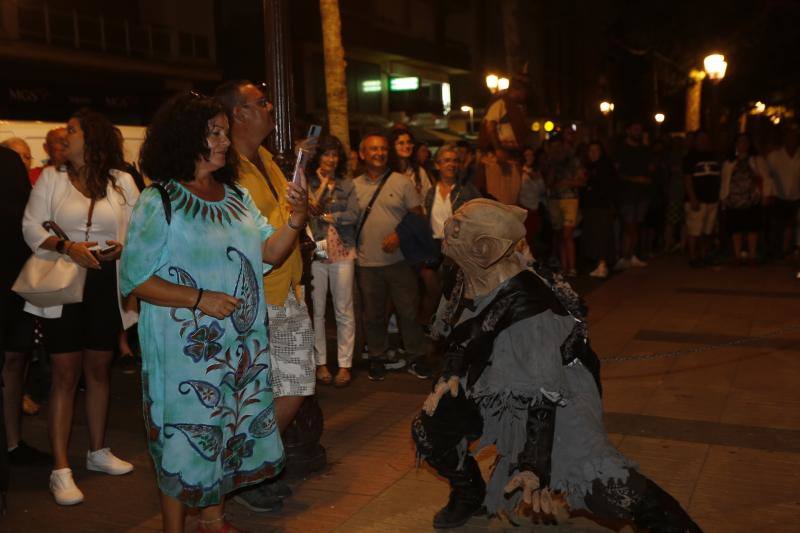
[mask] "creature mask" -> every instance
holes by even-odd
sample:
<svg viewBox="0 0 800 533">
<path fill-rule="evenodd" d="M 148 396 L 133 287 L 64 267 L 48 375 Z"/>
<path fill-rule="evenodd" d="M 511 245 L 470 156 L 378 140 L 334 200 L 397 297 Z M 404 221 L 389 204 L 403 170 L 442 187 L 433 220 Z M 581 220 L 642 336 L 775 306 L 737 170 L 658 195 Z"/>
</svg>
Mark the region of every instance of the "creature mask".
<svg viewBox="0 0 800 533">
<path fill-rule="evenodd" d="M 524 224 L 527 212 L 523 209 L 486 199 L 474 199 L 464 204 L 445 224 L 445 235 L 442 247 L 443 253 L 454 260 L 464 270 L 466 275 L 479 276 L 479 270 L 486 270 L 513 252 L 513 246 L 521 239 L 525 238 L 526 230 Z"/>
</svg>

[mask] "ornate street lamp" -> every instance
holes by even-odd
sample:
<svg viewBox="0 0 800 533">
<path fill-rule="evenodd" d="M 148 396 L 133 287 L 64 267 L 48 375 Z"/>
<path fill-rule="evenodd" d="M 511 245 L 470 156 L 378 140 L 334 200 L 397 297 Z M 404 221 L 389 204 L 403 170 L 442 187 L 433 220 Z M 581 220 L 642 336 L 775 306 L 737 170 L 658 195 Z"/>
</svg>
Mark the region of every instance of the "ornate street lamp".
<svg viewBox="0 0 800 533">
<path fill-rule="evenodd" d="M 716 146 L 719 141 L 719 122 L 720 110 L 718 88 L 719 83 L 725 76 L 728 64 L 725 59 L 725 56 L 719 53 L 712 53 L 704 58 L 703 65 L 706 73 L 711 83 L 712 102 L 711 103 L 711 128 L 712 138 Z"/>
<path fill-rule="evenodd" d="M 469 126 L 468 130 L 471 135 L 473 132 L 473 123 L 474 111 L 473 107 L 466 105 L 464 105 L 460 108 L 462 112 L 469 113 Z"/>
<path fill-rule="evenodd" d="M 614 103 L 606 101 L 602 101 L 599 105 L 600 112 L 605 116 L 607 116 L 612 112 L 614 111 Z"/>
<path fill-rule="evenodd" d="M 727 63 L 724 55 L 718 53 L 714 53 L 705 57 L 703 63 L 705 71 L 709 78 L 713 82 L 719 82 L 724 78 L 727 68 Z"/>
<path fill-rule="evenodd" d="M 487 87 L 493 95 L 498 90 L 499 78 L 496 74 L 490 74 L 485 77 Z"/>
</svg>

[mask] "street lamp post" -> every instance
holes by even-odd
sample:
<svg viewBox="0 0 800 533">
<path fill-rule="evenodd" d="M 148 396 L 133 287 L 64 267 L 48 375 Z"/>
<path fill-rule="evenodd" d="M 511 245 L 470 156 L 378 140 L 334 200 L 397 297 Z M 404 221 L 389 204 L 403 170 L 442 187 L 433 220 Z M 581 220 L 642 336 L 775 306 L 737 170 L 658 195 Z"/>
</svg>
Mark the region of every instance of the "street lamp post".
<svg viewBox="0 0 800 533">
<path fill-rule="evenodd" d="M 718 88 L 719 82 L 724 78 L 728 65 L 723 54 L 713 53 L 704 58 L 703 65 L 706 73 L 711 83 L 712 100 L 711 105 L 711 136 L 716 147 L 719 143 L 719 128 L 720 110 Z"/>
<path fill-rule="evenodd" d="M 473 134 L 473 127 L 474 111 L 473 107 L 466 105 L 464 105 L 460 108 L 462 112 L 466 112 L 469 113 L 469 121 L 468 130 L 469 134 Z"/>
<path fill-rule="evenodd" d="M 687 87 L 686 94 L 685 129 L 688 132 L 700 129 L 701 117 L 701 95 L 702 81 L 706 76 L 706 72 L 696 69 L 692 69 L 689 74 L 690 82 Z"/>
<path fill-rule="evenodd" d="M 613 136 L 613 112 L 615 107 L 614 103 L 606 100 L 599 103 L 599 109 L 602 115 L 607 118 L 606 125 L 607 131 L 607 135 L 609 139 Z"/>
<path fill-rule="evenodd" d="M 292 146 L 292 127 L 294 115 L 290 29 L 288 11 L 288 0 L 262 0 L 264 23 L 264 34 L 265 56 L 267 76 L 271 86 L 276 128 L 269 141 L 277 163 L 288 176 L 291 171 L 295 158 Z M 319 443 L 324 427 L 323 413 L 315 397 L 308 395 L 304 400 L 294 418 L 282 434 L 286 457 L 286 477 L 294 479 L 302 478 L 324 467 L 327 462 L 325 450 Z"/>
<path fill-rule="evenodd" d="M 660 137 L 661 133 L 661 127 L 666 118 L 664 113 L 660 112 L 656 112 L 653 117 L 653 118 L 656 123 L 656 128 L 657 136 Z"/>
</svg>

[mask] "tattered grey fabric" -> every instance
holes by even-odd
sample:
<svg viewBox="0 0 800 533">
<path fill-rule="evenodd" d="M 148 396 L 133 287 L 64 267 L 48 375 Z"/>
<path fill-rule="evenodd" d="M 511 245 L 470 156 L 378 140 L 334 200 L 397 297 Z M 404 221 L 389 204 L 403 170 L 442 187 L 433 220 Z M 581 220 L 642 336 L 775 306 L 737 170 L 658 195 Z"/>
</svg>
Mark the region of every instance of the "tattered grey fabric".
<svg viewBox="0 0 800 533">
<path fill-rule="evenodd" d="M 498 456 L 487 490 L 485 504 L 490 514 L 504 510 L 511 516 L 521 496 L 521 490 L 506 499 L 503 488 L 517 470 L 515 463 L 526 442 L 526 422 L 529 404 L 544 395 L 559 405 L 556 414 L 555 440 L 552 455 L 551 488 L 564 491 L 572 510 L 585 508 L 584 496 L 589 493 L 595 480 L 627 479 L 627 468 L 635 466 L 610 445 L 602 423 L 602 403 L 591 374 L 577 360 L 567 367 L 563 365 L 561 349 L 564 342 L 582 323 L 571 316 L 559 316 L 549 310 L 514 324 L 500 333 L 495 341 L 490 363 L 468 394 L 480 407 L 484 422 L 484 433 L 478 444 L 478 449 L 495 444 Z M 498 289 L 476 300 L 475 310 L 465 309 L 460 319 L 466 320 L 479 313 L 495 296 Z"/>
</svg>

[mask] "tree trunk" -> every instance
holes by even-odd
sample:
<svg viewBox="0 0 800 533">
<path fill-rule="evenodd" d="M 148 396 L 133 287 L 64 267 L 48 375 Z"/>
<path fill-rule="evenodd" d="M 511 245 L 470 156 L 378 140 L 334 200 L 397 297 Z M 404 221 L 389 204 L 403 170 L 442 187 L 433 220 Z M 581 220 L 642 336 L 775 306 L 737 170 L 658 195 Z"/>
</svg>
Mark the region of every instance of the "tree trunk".
<svg viewBox="0 0 800 533">
<path fill-rule="evenodd" d="M 504 40 L 507 76 L 508 78 L 520 72 L 520 39 L 519 28 L 517 20 L 518 10 L 518 0 L 504 0 L 501 5 L 501 14 Z"/>
<path fill-rule="evenodd" d="M 325 78 L 329 129 L 331 134 L 339 138 L 345 149 L 345 153 L 349 154 L 350 147 L 345 66 L 344 51 L 341 38 L 341 21 L 338 0 L 320 0 L 320 4 L 325 70 Z"/>
</svg>

